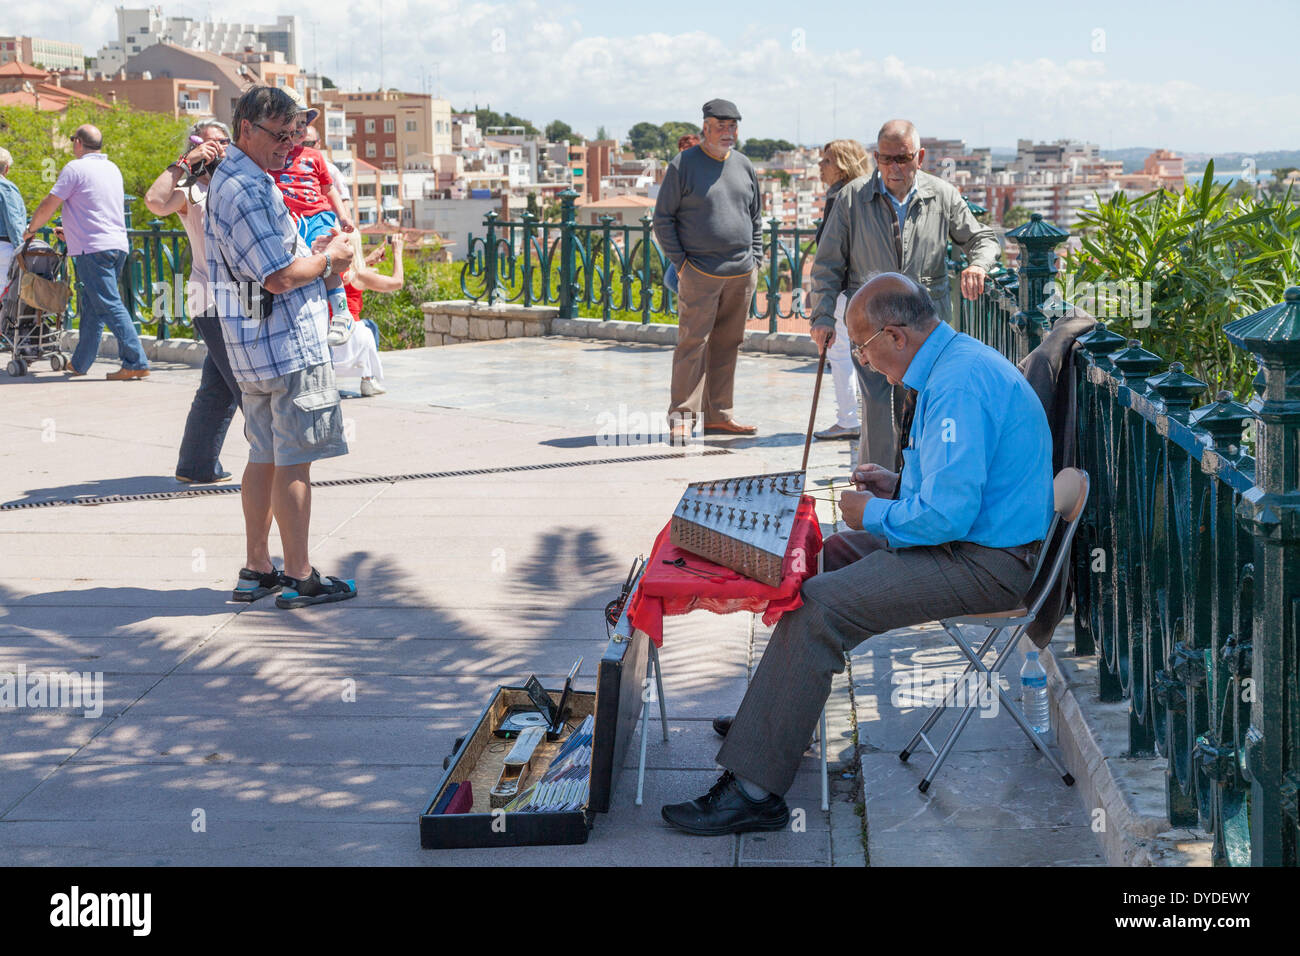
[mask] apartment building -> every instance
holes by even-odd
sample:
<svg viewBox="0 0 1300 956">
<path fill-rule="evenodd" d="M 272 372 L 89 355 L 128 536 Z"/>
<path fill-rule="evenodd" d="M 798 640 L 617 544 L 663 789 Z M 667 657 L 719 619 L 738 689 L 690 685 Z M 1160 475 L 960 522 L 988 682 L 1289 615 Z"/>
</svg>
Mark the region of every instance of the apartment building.
<svg viewBox="0 0 1300 956">
<path fill-rule="evenodd" d="M 218 118 L 216 112 L 220 91 L 219 85 L 209 80 L 163 76 L 154 77 L 146 71 L 142 74 L 126 74 L 124 70 L 122 75 L 109 79 L 67 81 L 67 87 L 102 99 L 110 103 L 127 102 L 133 109 L 170 115 L 174 118 L 196 120 Z"/>
<path fill-rule="evenodd" d="M 266 25 L 195 20 L 189 17 L 163 17 L 161 7 L 130 9 L 119 7 L 117 11 L 118 37 L 100 49 L 95 59 L 95 68 L 100 74 L 113 75 L 126 67 L 131 58 L 158 43 L 169 43 L 183 48 L 218 54 L 232 53 L 249 49 L 267 52 L 280 52 L 285 63 L 302 63 L 300 20 L 297 16 L 278 16 L 274 24 Z"/>
<path fill-rule="evenodd" d="M 14 61 L 49 70 L 83 70 L 85 61 L 81 44 L 27 36 L 0 36 L 0 65 Z"/>
<path fill-rule="evenodd" d="M 332 89 L 321 91 L 321 100 L 338 104 L 345 112 L 345 130 L 357 158 L 382 168 L 401 169 L 409 157 L 419 154 L 451 153 L 453 126 L 449 101 L 428 95 L 385 90 L 369 92 L 348 92 Z"/>
</svg>

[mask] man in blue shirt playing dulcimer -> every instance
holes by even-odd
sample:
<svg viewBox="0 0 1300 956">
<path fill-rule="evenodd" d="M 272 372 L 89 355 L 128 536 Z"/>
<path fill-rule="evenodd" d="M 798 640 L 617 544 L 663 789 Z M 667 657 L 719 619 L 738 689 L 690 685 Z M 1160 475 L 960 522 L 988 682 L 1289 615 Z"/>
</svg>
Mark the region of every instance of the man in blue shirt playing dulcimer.
<svg viewBox="0 0 1300 956">
<path fill-rule="evenodd" d="M 1003 611 L 1019 606 L 1030 584 L 1039 546 L 1049 527 L 1053 506 L 1051 437 L 1043 406 L 1019 371 L 997 352 L 939 320 L 929 295 L 912 278 L 887 272 L 862 285 L 846 311 L 847 329 L 859 361 L 909 389 L 908 404 L 914 407 L 900 475 L 875 464 L 860 465 L 853 473 L 854 488 L 839 499 L 845 522 L 856 530 L 831 536 L 824 544 L 824 572 L 808 580 L 802 588 L 803 606 L 780 619 L 734 720 L 720 727 L 726 738 L 716 760 L 727 772 L 703 798 L 663 807 L 664 820 L 683 831 L 706 835 L 784 828 L 790 816 L 783 794 L 789 789 L 830 691 L 833 675 L 844 670 L 844 655 L 872 635 L 952 616 Z"/>
</svg>

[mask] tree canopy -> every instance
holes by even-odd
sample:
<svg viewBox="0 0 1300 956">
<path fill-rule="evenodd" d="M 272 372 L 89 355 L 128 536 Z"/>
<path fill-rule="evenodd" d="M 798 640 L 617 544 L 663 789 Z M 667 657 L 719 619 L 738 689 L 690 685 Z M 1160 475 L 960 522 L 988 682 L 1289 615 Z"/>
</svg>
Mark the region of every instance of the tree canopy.
<svg viewBox="0 0 1300 956">
<path fill-rule="evenodd" d="M 64 114 L 41 112 L 22 106 L 0 106 L 0 142 L 13 154 L 13 166 L 8 175 L 22 194 L 28 218 L 41 199 L 48 193 L 62 167 L 72 159 L 71 134 L 83 123 L 95 124 L 103 134 L 105 154 L 121 169 L 126 193 L 137 197 L 131 205 L 134 228 L 140 228 L 154 218 L 144 205 L 142 197 L 161 171 L 180 153 L 189 123 L 165 114 L 133 110 L 123 101 L 108 109 L 73 100 Z M 180 228 L 178 220 L 170 216 L 166 228 Z"/>
<path fill-rule="evenodd" d="M 456 110 L 455 112 L 475 114 L 478 128 L 485 131 L 490 127 L 499 127 L 518 126 L 524 128 L 525 135 L 534 136 L 542 135 L 541 131 L 534 126 L 531 121 L 507 112 L 503 114 L 493 111 L 490 106 L 481 108 L 476 105 L 473 109 L 465 110 Z"/>
<path fill-rule="evenodd" d="M 757 160 L 761 161 L 771 159 L 776 152 L 795 149 L 795 144 L 783 139 L 769 139 L 756 138 L 745 140 L 739 148 L 747 156 L 752 160 Z"/>
<path fill-rule="evenodd" d="M 586 139 L 568 124 L 557 119 L 546 125 L 544 134 L 547 141 L 554 143 L 566 140 L 573 142 L 582 142 Z"/>
<path fill-rule="evenodd" d="M 662 159 L 670 159 L 677 153 L 677 140 L 684 134 L 699 134 L 699 127 L 695 124 L 679 121 L 670 121 L 659 125 L 648 122 L 640 122 L 633 125 L 628 131 L 628 139 L 635 154 L 642 157 L 649 156 L 656 156 Z"/>
</svg>

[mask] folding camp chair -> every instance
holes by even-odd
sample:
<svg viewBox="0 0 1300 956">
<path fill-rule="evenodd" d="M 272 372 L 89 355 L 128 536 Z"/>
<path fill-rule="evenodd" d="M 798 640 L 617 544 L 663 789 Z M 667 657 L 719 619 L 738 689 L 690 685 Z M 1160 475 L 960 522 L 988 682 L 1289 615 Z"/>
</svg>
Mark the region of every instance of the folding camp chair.
<svg viewBox="0 0 1300 956">
<path fill-rule="evenodd" d="M 997 676 L 1027 627 L 1034 621 L 1069 560 L 1071 543 L 1089 493 L 1089 477 L 1085 471 L 1066 467 L 1054 479 L 1054 516 L 1038 560 L 1024 606 L 1003 612 L 960 616 L 941 620 L 941 625 L 969 661 L 960 679 L 947 691 L 942 703 L 935 708 L 900 755 L 900 760 L 906 761 L 922 741 L 936 757 L 917 789 L 926 792 L 977 708 L 977 695 L 967 694 L 963 712 L 937 753 L 926 735 L 956 698 L 972 671 L 977 671 L 996 689 L 1001 707 L 1011 716 L 1034 745 L 1051 764 L 1067 786 L 1073 785 L 1075 779 L 1064 768 L 1039 734 L 1034 731 L 1021 710 L 1000 685 Z M 963 625 L 991 628 L 976 651 L 962 632 Z M 995 642 L 1006 631 L 1011 631 L 1005 646 L 999 653 Z M 991 669 L 984 662 L 990 651 L 998 654 Z"/>
</svg>

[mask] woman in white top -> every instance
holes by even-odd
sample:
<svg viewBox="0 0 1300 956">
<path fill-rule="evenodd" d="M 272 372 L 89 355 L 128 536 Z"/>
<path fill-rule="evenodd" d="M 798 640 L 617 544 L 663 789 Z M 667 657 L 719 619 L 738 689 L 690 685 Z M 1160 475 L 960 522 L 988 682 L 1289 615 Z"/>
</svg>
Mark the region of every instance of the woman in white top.
<svg viewBox="0 0 1300 956">
<path fill-rule="evenodd" d="M 379 383 L 383 377 L 377 342 L 369 325 L 361 319 L 362 291 L 391 293 L 400 290 L 404 283 L 402 256 L 405 241 L 399 232 L 388 239 L 394 250 L 393 276 L 387 276 L 370 267 L 383 255 L 384 246 L 379 247 L 369 259 L 363 255 L 361 237 L 358 230 L 346 235 L 353 248 L 353 264 L 342 276 L 355 323 L 353 334 L 347 342 L 330 350 L 337 378 L 355 375 L 361 377 L 360 392 L 363 398 L 383 393 L 387 390 Z"/>
</svg>

